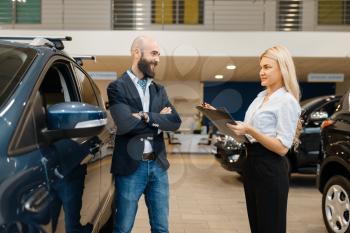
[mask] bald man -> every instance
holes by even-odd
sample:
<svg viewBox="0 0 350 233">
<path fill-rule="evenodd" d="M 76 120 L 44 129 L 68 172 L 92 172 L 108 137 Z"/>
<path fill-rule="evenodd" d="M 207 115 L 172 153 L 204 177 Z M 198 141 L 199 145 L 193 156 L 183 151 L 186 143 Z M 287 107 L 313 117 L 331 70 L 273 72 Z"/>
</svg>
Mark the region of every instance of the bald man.
<svg viewBox="0 0 350 233">
<path fill-rule="evenodd" d="M 145 36 L 139 36 L 133 42 L 131 48 L 132 63 L 130 68 L 119 78 L 108 86 L 107 90 L 111 114 L 117 127 L 117 131 L 111 169 L 115 177 L 116 197 L 116 205 L 114 233 L 129 233 L 132 229 L 137 211 L 138 201 L 143 193 L 149 213 L 149 220 L 152 233 L 169 233 L 168 226 L 169 204 L 169 187 L 167 169 L 169 168 L 163 135 L 163 131 L 175 131 L 180 127 L 181 119 L 173 106 L 169 101 L 164 87 L 154 82 L 155 69 L 159 62 L 160 53 L 158 43 L 152 38 Z"/>
</svg>

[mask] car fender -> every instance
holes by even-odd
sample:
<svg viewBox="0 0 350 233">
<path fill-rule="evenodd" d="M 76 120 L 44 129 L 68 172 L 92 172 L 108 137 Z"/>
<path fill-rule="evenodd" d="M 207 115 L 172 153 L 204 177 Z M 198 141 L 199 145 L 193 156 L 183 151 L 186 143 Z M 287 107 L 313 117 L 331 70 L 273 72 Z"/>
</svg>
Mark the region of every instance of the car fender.
<svg viewBox="0 0 350 233">
<path fill-rule="evenodd" d="M 327 156 L 322 162 L 319 175 L 317 177 L 317 186 L 320 192 L 322 193 L 325 186 L 325 185 L 330 178 L 335 175 L 341 175 L 349 179 L 350 179 L 350 167 L 348 162 L 338 156 Z"/>
</svg>

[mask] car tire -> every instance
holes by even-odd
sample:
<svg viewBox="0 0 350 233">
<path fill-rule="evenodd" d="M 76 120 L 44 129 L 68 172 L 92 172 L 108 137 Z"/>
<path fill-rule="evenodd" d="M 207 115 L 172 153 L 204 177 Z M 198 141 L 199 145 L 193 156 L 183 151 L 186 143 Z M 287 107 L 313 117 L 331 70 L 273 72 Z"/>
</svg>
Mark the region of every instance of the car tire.
<svg viewBox="0 0 350 233">
<path fill-rule="evenodd" d="M 338 175 L 329 179 L 323 191 L 322 202 L 322 212 L 324 221 L 328 232 L 331 233 L 350 233 L 350 221 L 349 217 L 350 211 L 350 183 L 348 179 L 342 176 Z"/>
</svg>

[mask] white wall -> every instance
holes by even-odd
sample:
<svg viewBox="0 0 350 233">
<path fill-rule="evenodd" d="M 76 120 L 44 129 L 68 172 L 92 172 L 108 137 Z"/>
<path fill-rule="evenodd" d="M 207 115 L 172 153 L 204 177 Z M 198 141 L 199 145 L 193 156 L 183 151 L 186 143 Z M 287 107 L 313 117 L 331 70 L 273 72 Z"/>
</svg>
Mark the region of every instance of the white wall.
<svg viewBox="0 0 350 233">
<path fill-rule="evenodd" d="M 317 9 L 317 5 L 316 5 L 315 1 L 310 1 L 310 0 L 308 1 L 304 1 L 303 4 L 302 24 L 302 30 L 305 31 L 314 31 L 317 24 L 317 17 L 316 13 Z"/>
<path fill-rule="evenodd" d="M 162 30 L 185 30 L 232 31 L 276 31 L 276 14 L 277 0 L 204 0 L 204 23 L 201 25 L 163 25 L 151 24 L 151 0 L 135 0 L 138 15 L 129 17 L 137 17 L 140 24 L 135 29 Z M 0 24 L 0 29 L 44 29 L 55 30 L 59 29 L 74 30 L 112 30 L 112 0 L 42 0 L 42 24 Z M 321 26 L 317 25 L 317 0 L 303 0 L 302 31 L 350 31 L 350 25 L 332 26 Z"/>
<path fill-rule="evenodd" d="M 165 24 L 163 25 L 151 23 L 151 1 L 140 0 L 136 0 L 138 12 L 143 14 L 135 17 L 143 24 L 135 27 L 150 30 L 201 30 L 224 31 L 232 30 L 241 31 L 252 31 L 275 30 L 276 0 L 270 0 L 265 1 L 259 0 L 214 0 L 204 0 L 204 21 L 202 25 Z M 273 20 L 269 20 L 272 18 L 273 16 Z"/>
<path fill-rule="evenodd" d="M 130 56 L 129 48 L 132 41 L 137 35 L 149 35 L 155 38 L 161 46 L 163 56 L 176 54 L 178 56 L 226 56 L 255 57 L 267 48 L 277 44 L 283 44 L 289 48 L 293 56 L 300 57 L 336 57 L 345 58 L 350 57 L 350 32 L 201 32 L 173 31 L 82 31 L 44 30 L 40 31 L 36 30 L 0 30 L 2 36 L 27 35 L 60 35 L 68 35 L 73 37 L 73 41 L 65 43 L 67 51 L 72 54 L 107 55 Z"/>
<path fill-rule="evenodd" d="M 349 90 L 350 86 L 350 78 L 346 79 L 345 78 L 344 82 L 340 83 L 336 83 L 336 94 L 338 95 L 342 95 L 347 91 Z"/>
<path fill-rule="evenodd" d="M 264 10 L 265 10 L 263 1 L 256 1 L 238 0 L 234 1 L 220 0 L 216 0 L 213 8 L 215 9 L 214 22 L 214 26 L 215 30 L 234 30 L 249 31 L 256 30 L 260 31 L 264 29 Z"/>
</svg>

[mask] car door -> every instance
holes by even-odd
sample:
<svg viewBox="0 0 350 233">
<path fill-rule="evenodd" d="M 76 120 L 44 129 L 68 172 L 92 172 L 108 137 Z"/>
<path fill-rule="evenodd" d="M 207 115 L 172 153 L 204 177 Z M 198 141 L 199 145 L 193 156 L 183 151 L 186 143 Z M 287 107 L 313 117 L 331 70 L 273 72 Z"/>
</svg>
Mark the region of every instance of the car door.
<svg viewBox="0 0 350 233">
<path fill-rule="evenodd" d="M 100 164 L 93 159 L 99 156 L 99 145 L 100 141 L 97 137 L 85 138 L 64 139 L 54 142 L 47 142 L 43 138 L 40 149 L 42 154 L 46 172 L 48 179 L 49 190 L 55 204 L 51 211 L 52 223 L 52 232 L 91 232 L 97 221 L 96 217 L 100 208 L 100 198 L 99 194 L 100 180 Z M 42 107 L 45 111 L 47 107 L 57 103 L 76 101 L 85 101 L 92 104 L 96 103 L 96 97 L 83 98 L 78 87 L 70 61 L 61 57 L 55 57 L 49 62 L 45 70 L 38 92 L 38 96 L 42 97 Z"/>
<path fill-rule="evenodd" d="M 35 116 L 36 112 L 41 110 L 32 107 L 32 102 L 27 99 L 33 84 L 33 79 L 27 79 L 26 72 L 37 57 L 37 52 L 33 49 L 18 47 L 9 43 L 4 45 L 2 42 L 0 48 L 0 82 L 1 88 L 0 133 L 1 137 L 0 148 L 0 232 L 5 233 L 19 233 L 23 229 L 34 232 L 39 232 L 38 223 L 42 225 L 48 225 L 49 221 L 47 207 L 50 202 L 48 195 L 48 190 L 46 184 L 47 180 L 42 166 L 40 153 L 37 149 L 38 145 L 35 128 Z"/>
<path fill-rule="evenodd" d="M 100 186 L 96 189 L 100 191 L 101 209 L 97 218 L 100 225 L 97 227 L 100 228 L 107 221 L 112 212 L 111 206 L 113 201 L 114 191 L 114 186 L 112 176 L 110 172 L 111 160 L 114 144 L 114 136 L 115 130 L 113 121 L 110 115 L 108 113 L 108 119 L 106 128 L 98 135 L 99 143 L 99 148 L 98 152 L 94 158 L 94 160 L 100 164 L 100 170 L 101 179 Z M 77 80 L 80 95 L 83 102 L 99 106 L 104 109 L 104 101 L 100 92 L 97 86 L 84 70 L 77 66 L 78 65 L 73 65 L 75 72 Z"/>
<path fill-rule="evenodd" d="M 305 165 L 312 166 L 313 164 L 315 167 L 319 160 L 320 144 L 321 139 L 320 132 L 320 126 L 323 120 L 323 119 L 317 120 L 319 119 L 312 119 L 312 115 L 316 114 L 323 112 L 327 113 L 328 116 L 331 116 L 334 112 L 339 102 L 339 98 L 329 98 L 329 99 L 319 106 L 318 106 L 311 112 L 309 114 L 306 120 L 309 123 L 303 129 L 303 131 L 300 137 L 302 144 L 299 149 L 299 153 L 297 155 L 298 167 L 307 166 Z"/>
</svg>

